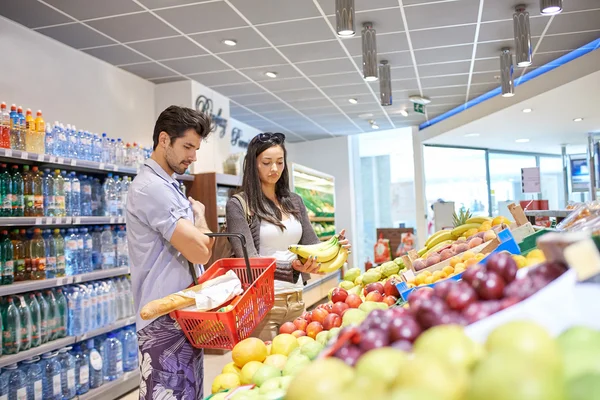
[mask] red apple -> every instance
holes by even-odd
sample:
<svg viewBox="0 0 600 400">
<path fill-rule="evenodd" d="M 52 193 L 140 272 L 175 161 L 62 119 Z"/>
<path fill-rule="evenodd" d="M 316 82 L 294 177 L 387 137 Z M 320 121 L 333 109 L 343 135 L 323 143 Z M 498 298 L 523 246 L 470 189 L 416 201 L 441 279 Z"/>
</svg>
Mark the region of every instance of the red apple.
<svg viewBox="0 0 600 400">
<path fill-rule="evenodd" d="M 344 302 L 338 302 L 333 305 L 332 313 L 334 313 L 340 316 L 342 316 L 344 311 L 351 307 L 349 307 L 349 305 Z"/>
<path fill-rule="evenodd" d="M 329 302 L 325 304 L 324 305 L 323 309 L 325 310 L 329 313 L 331 313 L 333 308 L 333 303 L 331 302 Z"/>
<path fill-rule="evenodd" d="M 324 330 L 330 330 L 335 327 L 340 327 L 342 323 L 342 318 L 338 315 L 333 313 L 328 315 L 325 319 L 323 323 L 323 326 Z"/>
<path fill-rule="evenodd" d="M 337 288 L 334 288 L 332 293 L 331 300 L 333 303 L 342 302 L 347 298 L 348 294 L 348 292 L 344 289 L 339 287 L 335 287 Z"/>
<path fill-rule="evenodd" d="M 502 277 L 497 273 L 492 271 L 488 271 L 479 277 L 476 277 L 472 284 L 480 298 L 487 300 L 493 300 L 502 299 L 504 290 L 506 284 Z"/>
<path fill-rule="evenodd" d="M 383 296 L 382 296 L 381 292 L 377 291 L 371 291 L 373 292 L 369 292 L 365 297 L 366 302 L 367 301 L 380 302 L 383 300 Z"/>
<path fill-rule="evenodd" d="M 287 322 L 281 325 L 279 332 L 280 334 L 284 334 L 285 333 L 290 334 L 296 330 L 298 330 L 297 329 L 293 322 Z"/>
<path fill-rule="evenodd" d="M 397 303 L 397 298 L 393 296 L 390 295 L 383 298 L 383 303 L 387 304 L 390 307 Z"/>
<path fill-rule="evenodd" d="M 450 288 L 445 299 L 446 302 L 451 309 L 460 311 L 466 308 L 471 304 L 476 302 L 478 299 L 477 295 L 474 289 L 467 283 L 463 281 L 460 281 Z"/>
<path fill-rule="evenodd" d="M 401 297 L 400 296 L 399 292 L 396 286 L 397 283 L 399 283 L 398 279 L 394 277 L 392 277 L 385 282 L 384 287 L 384 291 L 383 293 L 387 296 L 393 296 L 397 298 Z"/>
<path fill-rule="evenodd" d="M 297 317 L 293 322 L 293 323 L 298 331 L 299 330 L 305 331 L 307 326 L 309 322 L 304 319 L 300 317 Z"/>
<path fill-rule="evenodd" d="M 312 322 L 312 313 L 307 311 L 306 311 L 302 313 L 301 318 L 305 319 L 308 323 Z"/>
<path fill-rule="evenodd" d="M 312 321 L 315 322 L 322 324 L 329 313 L 329 312 L 322 308 L 321 309 L 317 309 L 313 310 L 312 315 Z"/>
<path fill-rule="evenodd" d="M 345 301 L 345 303 L 349 305 L 351 309 L 352 308 L 358 308 L 362 303 L 362 302 L 361 298 L 357 295 L 353 294 L 349 294 Z"/>
<path fill-rule="evenodd" d="M 297 330 L 291 333 L 291 334 L 297 338 L 303 336 L 307 336 L 307 333 L 305 331 L 301 330 Z"/>
<path fill-rule="evenodd" d="M 306 329 L 307 336 L 308 336 L 314 339 L 316 338 L 317 334 L 323 331 L 323 326 L 320 322 L 314 321 L 307 326 L 307 331 Z"/>
<path fill-rule="evenodd" d="M 383 293 L 384 293 L 384 287 L 380 282 L 377 282 L 373 283 L 367 284 L 364 290 L 365 290 L 365 294 L 367 294 L 374 291 L 378 291 L 380 294 Z"/>
</svg>

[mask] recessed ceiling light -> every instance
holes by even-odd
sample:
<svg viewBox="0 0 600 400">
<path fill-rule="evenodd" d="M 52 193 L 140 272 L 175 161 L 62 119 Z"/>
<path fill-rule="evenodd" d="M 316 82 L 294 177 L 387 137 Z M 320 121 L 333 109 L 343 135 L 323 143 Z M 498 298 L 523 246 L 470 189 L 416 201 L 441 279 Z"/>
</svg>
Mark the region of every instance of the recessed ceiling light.
<svg viewBox="0 0 600 400">
<path fill-rule="evenodd" d="M 526 108 L 521 111 L 524 113 L 531 113 L 533 110 L 530 108 Z"/>
<path fill-rule="evenodd" d="M 583 118 L 579 117 L 572 120 L 575 122 L 579 122 L 583 121 Z"/>
<path fill-rule="evenodd" d="M 359 101 L 355 98 L 351 98 L 347 100 L 352 104 L 357 104 L 358 102 Z"/>
<path fill-rule="evenodd" d="M 409 97 L 409 100 L 414 103 L 426 105 L 432 102 L 431 101 L 429 98 L 417 95 L 413 95 Z"/>
<path fill-rule="evenodd" d="M 517 143 L 526 143 L 530 141 L 530 139 L 522 138 L 524 139 L 518 139 L 514 141 Z"/>
<path fill-rule="evenodd" d="M 264 73 L 268 77 L 272 78 L 276 78 L 278 74 L 276 73 L 278 72 L 269 71 Z"/>
<path fill-rule="evenodd" d="M 221 42 L 224 44 L 228 46 L 235 46 L 237 45 L 237 41 L 233 39 L 225 39 Z"/>
<path fill-rule="evenodd" d="M 464 135 L 466 137 L 477 137 L 481 135 L 478 133 L 469 133 Z"/>
<path fill-rule="evenodd" d="M 408 117 L 408 111 L 405 109 L 403 109 L 399 111 L 399 115 L 400 114 L 405 117 Z"/>
</svg>

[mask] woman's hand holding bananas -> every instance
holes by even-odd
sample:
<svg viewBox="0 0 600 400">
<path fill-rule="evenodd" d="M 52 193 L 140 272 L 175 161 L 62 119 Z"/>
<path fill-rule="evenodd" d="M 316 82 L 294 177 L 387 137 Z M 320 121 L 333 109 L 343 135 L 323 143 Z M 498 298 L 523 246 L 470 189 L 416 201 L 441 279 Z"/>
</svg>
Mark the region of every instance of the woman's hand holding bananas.
<svg viewBox="0 0 600 400">
<path fill-rule="evenodd" d="M 325 242 L 313 245 L 294 245 L 289 247 L 290 251 L 298 255 L 298 259 L 292 263 L 292 267 L 297 271 L 318 274 L 324 274 L 332 272 L 342 267 L 346 261 L 350 252 L 351 246 L 345 236 L 345 230 L 342 230 L 339 234 L 334 236 L 329 240 Z"/>
</svg>

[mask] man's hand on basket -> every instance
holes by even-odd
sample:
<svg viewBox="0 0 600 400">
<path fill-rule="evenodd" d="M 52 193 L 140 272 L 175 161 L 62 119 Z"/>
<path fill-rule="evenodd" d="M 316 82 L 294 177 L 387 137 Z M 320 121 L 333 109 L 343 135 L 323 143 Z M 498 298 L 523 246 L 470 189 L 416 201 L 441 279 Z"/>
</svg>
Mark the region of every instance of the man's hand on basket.
<svg viewBox="0 0 600 400">
<path fill-rule="evenodd" d="M 324 273 L 319 272 L 321 265 L 316 261 L 316 257 L 312 256 L 303 264 L 300 260 L 295 260 L 292 262 L 292 266 L 295 270 L 300 272 L 307 273 L 323 275 Z"/>
</svg>

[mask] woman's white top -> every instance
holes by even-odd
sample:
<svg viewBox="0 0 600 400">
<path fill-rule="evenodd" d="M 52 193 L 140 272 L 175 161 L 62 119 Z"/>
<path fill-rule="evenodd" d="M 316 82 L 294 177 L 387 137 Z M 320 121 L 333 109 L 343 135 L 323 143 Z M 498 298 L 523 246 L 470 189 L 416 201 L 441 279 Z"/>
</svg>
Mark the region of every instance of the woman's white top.
<svg viewBox="0 0 600 400">
<path fill-rule="evenodd" d="M 298 258 L 296 255 L 288 250 L 289 246 L 298 244 L 302 236 L 302 224 L 290 214 L 288 219 L 282 222 L 286 229 L 282 230 L 277 226 L 265 221 L 261 221 L 260 232 L 260 257 L 270 257 L 274 258 L 279 262 L 287 262 L 291 263 Z M 275 295 L 282 294 L 286 294 L 301 291 L 303 291 L 302 276 L 300 275 L 296 283 L 275 280 L 274 285 Z"/>
</svg>

